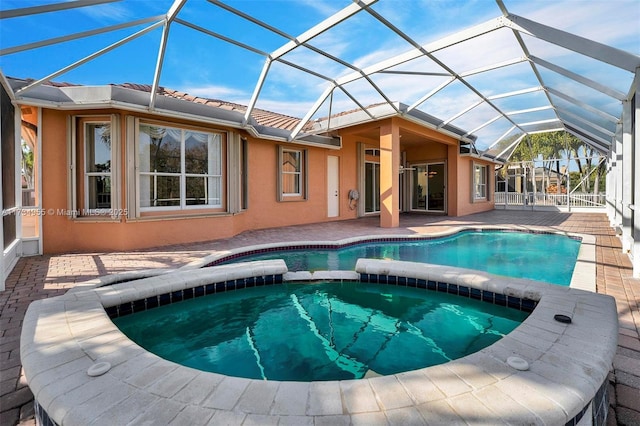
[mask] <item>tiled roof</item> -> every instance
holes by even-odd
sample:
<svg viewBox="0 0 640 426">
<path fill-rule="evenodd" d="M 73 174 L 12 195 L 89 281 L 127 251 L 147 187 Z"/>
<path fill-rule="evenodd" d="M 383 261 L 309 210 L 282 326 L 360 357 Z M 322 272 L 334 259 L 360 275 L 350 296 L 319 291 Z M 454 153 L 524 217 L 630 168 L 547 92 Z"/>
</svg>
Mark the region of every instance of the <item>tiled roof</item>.
<svg viewBox="0 0 640 426">
<path fill-rule="evenodd" d="M 187 93 L 159 86 L 158 91 L 158 95 L 166 96 L 197 103 L 217 108 L 235 111 L 246 112 L 247 106 L 221 100 L 194 96 Z M 292 130 L 302 121 L 298 118 L 261 109 L 254 108 L 252 115 L 253 119 L 260 125 L 287 130 Z M 140 91 L 151 92 L 151 85 L 125 83 L 114 85 Z"/>
<path fill-rule="evenodd" d="M 246 112 L 247 106 L 226 101 L 195 96 L 187 93 L 159 86 L 158 91 L 159 95 L 165 96 L 223 109 L 242 112 Z M 259 125 L 291 131 L 298 125 L 301 119 L 261 109 L 255 108 L 252 112 L 252 117 Z M 152 86 L 147 84 L 125 83 L 120 84 L 110 84 L 110 85 L 129 89 L 151 93 Z M 51 86 L 61 88 L 68 87 L 77 87 L 83 85 L 64 82 L 57 82 L 51 81 L 44 84 Z M 23 79 L 29 84 L 33 82 L 33 79 Z"/>
</svg>

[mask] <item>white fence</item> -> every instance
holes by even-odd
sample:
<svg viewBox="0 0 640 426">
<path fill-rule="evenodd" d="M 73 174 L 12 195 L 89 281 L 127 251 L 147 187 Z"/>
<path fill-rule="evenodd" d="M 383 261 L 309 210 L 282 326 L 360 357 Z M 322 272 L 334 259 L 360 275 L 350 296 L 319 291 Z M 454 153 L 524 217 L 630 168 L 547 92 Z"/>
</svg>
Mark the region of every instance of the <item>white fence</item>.
<svg viewBox="0 0 640 426">
<path fill-rule="evenodd" d="M 605 207 L 605 194 L 586 194 L 582 193 L 564 194 L 528 193 L 504 192 L 497 192 L 493 194 L 496 207 L 503 206 L 511 206 L 532 207 L 539 206 L 565 208 L 600 208 Z"/>
</svg>

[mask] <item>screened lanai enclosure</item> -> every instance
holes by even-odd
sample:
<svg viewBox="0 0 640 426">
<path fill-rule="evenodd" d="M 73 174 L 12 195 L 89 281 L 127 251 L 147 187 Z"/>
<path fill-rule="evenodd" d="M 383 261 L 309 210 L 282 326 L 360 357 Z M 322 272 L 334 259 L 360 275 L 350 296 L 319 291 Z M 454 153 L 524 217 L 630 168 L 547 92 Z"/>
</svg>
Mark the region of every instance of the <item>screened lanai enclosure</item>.
<svg viewBox="0 0 640 426">
<path fill-rule="evenodd" d="M 578 211 L 604 211 L 606 204 L 606 192 L 607 170 L 606 155 L 593 148 L 568 132 L 560 131 L 537 134 L 526 138 L 513 149 L 504 164 L 496 168 L 495 198 L 496 208 L 515 209 Z"/>
<path fill-rule="evenodd" d="M 619 228 L 624 250 L 634 257 L 634 274 L 640 276 L 640 200 L 638 131 L 640 64 L 640 6 L 636 0 L 570 1 L 417 1 L 367 0 L 349 1 L 93 0 L 58 1 L 4 0 L 0 6 L 0 58 L 2 89 L 2 231 L 4 244 L 2 282 L 21 254 L 42 252 L 42 223 L 39 212 L 46 212 L 46 187 L 42 181 L 43 122 L 39 108 L 65 109 L 67 101 L 88 108 L 93 86 L 104 92 L 100 106 L 122 107 L 124 100 L 115 98 L 113 85 L 144 85 L 150 89 L 123 107 L 168 116 L 164 100 L 169 93 L 220 101 L 222 105 L 241 105 L 241 114 L 226 121 L 257 136 L 286 143 L 341 144 L 336 131 L 392 117 L 419 123 L 458 140 L 460 154 L 491 163 L 491 169 L 476 167 L 475 190 L 494 202 L 496 208 L 564 209 L 605 208 L 612 226 Z M 399 153 L 393 153 L 393 173 L 406 176 L 415 171 Z M 263 118 L 266 110 L 291 118 L 287 125 Z M 86 94 L 76 91 L 73 100 L 68 87 L 87 86 Z M 105 173 L 97 171 L 86 179 L 100 179 Z"/>
</svg>

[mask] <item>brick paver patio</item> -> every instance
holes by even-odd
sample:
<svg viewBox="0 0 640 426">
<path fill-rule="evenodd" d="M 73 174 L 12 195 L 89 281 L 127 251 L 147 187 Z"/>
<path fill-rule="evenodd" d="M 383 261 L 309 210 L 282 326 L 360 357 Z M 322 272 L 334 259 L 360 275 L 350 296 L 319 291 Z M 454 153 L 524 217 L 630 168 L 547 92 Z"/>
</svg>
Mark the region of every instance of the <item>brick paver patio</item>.
<svg viewBox="0 0 640 426">
<path fill-rule="evenodd" d="M 21 323 L 28 305 L 32 301 L 61 294 L 78 283 L 103 275 L 135 270 L 157 268 L 176 268 L 218 251 L 244 246 L 282 241 L 337 240 L 353 236 L 368 235 L 430 233 L 441 231 L 452 226 L 470 225 L 474 226 L 491 225 L 526 227 L 545 227 L 550 229 L 596 235 L 597 291 L 614 297 L 617 303 L 619 322 L 619 343 L 610 380 L 611 406 L 608 425 L 640 425 L 640 280 L 632 278 L 631 262 L 626 254 L 622 253 L 620 242 L 604 214 L 507 211 L 496 211 L 456 218 L 414 215 L 401 216 L 401 227 L 393 229 L 378 228 L 378 218 L 371 218 L 247 232 L 230 239 L 125 253 L 98 253 L 37 256 L 21 259 L 6 281 L 6 291 L 0 293 L 0 323 L 1 327 L 0 358 L 0 425 L 35 424 L 33 413 L 33 397 L 22 375 L 19 351 Z"/>
</svg>

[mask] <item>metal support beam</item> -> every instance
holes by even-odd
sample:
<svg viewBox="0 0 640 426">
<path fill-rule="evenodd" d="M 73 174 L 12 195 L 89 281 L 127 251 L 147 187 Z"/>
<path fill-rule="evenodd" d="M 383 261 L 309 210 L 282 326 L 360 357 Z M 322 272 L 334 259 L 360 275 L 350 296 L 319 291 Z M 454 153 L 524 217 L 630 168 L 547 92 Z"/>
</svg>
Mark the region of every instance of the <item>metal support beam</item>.
<svg viewBox="0 0 640 426">
<path fill-rule="evenodd" d="M 247 124 L 249 121 L 254 108 L 257 102 L 259 95 L 266 80 L 272 61 L 269 56 L 265 61 L 263 68 L 258 80 L 246 111 L 244 117 L 243 124 Z"/>
<path fill-rule="evenodd" d="M 516 123 L 507 116 L 494 104 L 485 97 L 481 92 L 459 75 L 452 69 L 433 55 L 433 51 L 429 50 L 422 46 L 378 13 L 369 8 L 365 10 L 391 30 L 406 41 L 424 56 L 430 59 L 449 73 L 472 92 L 476 94 L 482 101 L 486 103 L 497 112 L 503 116 L 514 125 L 519 127 L 517 123 Z M 467 30 L 460 33 L 466 35 L 460 38 L 460 36 L 454 35 L 460 39 L 466 39 Z M 438 127 L 441 128 L 448 122 L 445 122 Z M 475 150 L 474 142 L 471 143 Z M 475 107 L 476 106 L 472 106 L 471 109 Z M 494 30 L 498 28 L 493 28 Z"/>
<path fill-rule="evenodd" d="M 502 115 L 498 115 L 485 122 L 479 126 L 470 131 L 463 135 L 463 137 L 469 136 L 470 135 L 493 123 L 501 118 L 503 118 Z"/>
<path fill-rule="evenodd" d="M 152 86 L 150 96 L 149 105 L 149 109 L 152 110 L 155 108 L 155 102 L 159 85 L 159 81 L 161 74 L 168 37 L 169 34 L 170 24 L 169 22 L 165 22 L 161 39 L 158 52 L 156 64 Z"/>
<path fill-rule="evenodd" d="M 510 129 L 505 132 L 497 139 L 487 148 L 487 151 L 492 149 L 493 148 L 505 138 L 514 130 L 517 128 L 514 126 L 513 125 Z"/>
<path fill-rule="evenodd" d="M 640 65 L 640 57 L 618 49 L 545 25 L 536 22 L 514 14 L 509 14 L 505 19 L 505 25 L 519 32 L 524 33 L 570 50 L 633 73 Z"/>
<path fill-rule="evenodd" d="M 619 119 L 586 103 L 578 100 L 562 92 L 551 87 L 545 87 L 547 92 L 556 96 L 562 99 L 579 107 L 597 115 L 613 123 L 617 123 Z"/>
<path fill-rule="evenodd" d="M 523 134 L 512 143 L 505 149 L 499 153 L 496 157 L 497 158 L 501 158 L 502 156 L 503 155 L 515 146 L 515 145 L 520 143 L 527 135 L 525 134 Z M 507 159 L 504 160 L 508 160 L 508 157 Z"/>
<path fill-rule="evenodd" d="M 526 94 L 533 93 L 544 90 L 545 89 L 541 86 L 535 86 L 537 87 L 533 87 L 520 90 L 493 95 L 487 97 L 487 99 L 492 100 L 500 99 L 509 97 L 522 95 Z"/>
<path fill-rule="evenodd" d="M 459 73 L 459 76 L 463 78 L 474 75 L 494 70 L 522 63 L 527 61 L 527 58 L 523 57 L 519 57 L 513 59 L 489 65 L 471 70 L 465 72 Z"/>
<path fill-rule="evenodd" d="M 116 2 L 121 0 L 77 0 L 73 1 L 49 4 L 45 5 L 22 8 L 0 11 L 0 19 L 4 19 L 25 16 L 71 9 L 76 8 Z"/>
<path fill-rule="evenodd" d="M 615 199 L 615 210 L 616 214 L 615 225 L 621 229 L 622 225 L 623 195 L 623 187 L 624 183 L 623 178 L 623 146 L 622 142 L 623 138 L 623 130 L 622 121 L 617 125 L 617 130 L 615 140 L 616 176 Z"/>
<path fill-rule="evenodd" d="M 543 120 L 539 120 L 530 122 L 522 123 L 519 125 L 522 127 L 535 126 L 543 124 L 548 124 L 552 123 L 561 122 L 562 121 L 558 118 L 554 118 L 554 119 Z"/>
<path fill-rule="evenodd" d="M 610 142 L 600 136 L 596 135 L 580 126 L 574 123 L 569 120 L 564 120 L 563 123 L 565 127 L 568 131 L 570 130 L 575 133 L 577 137 L 595 147 L 601 151 L 606 152 L 610 149 Z"/>
<path fill-rule="evenodd" d="M 150 25 L 150 26 L 131 35 L 90 55 L 36 81 L 16 91 L 16 95 L 22 95 L 28 91 L 65 73 L 106 53 L 157 28 L 163 24 L 163 21 Z"/>
<path fill-rule="evenodd" d="M 358 2 L 354 2 L 313 27 L 274 51 L 271 54 L 272 59 L 276 59 L 288 53 L 297 47 L 303 45 L 312 39 L 330 29 L 369 6 L 377 2 L 379 0 L 359 0 Z"/>
<path fill-rule="evenodd" d="M 150 97 L 149 107 L 152 111 L 155 107 L 155 103 L 164 60 L 169 33 L 171 25 L 175 18 L 186 2 L 186 0 L 175 0 L 166 15 L 163 31 L 158 53 Z"/>
<path fill-rule="evenodd" d="M 311 118 L 325 101 L 333 92 L 336 86 L 333 85 L 326 88 L 322 95 L 318 98 L 314 104 L 309 110 L 305 116 L 292 131 L 288 141 L 294 140 L 298 135 L 304 126 Z"/>
<path fill-rule="evenodd" d="M 12 47 L 0 49 L 0 56 L 12 54 L 35 49 L 74 40 L 114 31 L 148 23 L 151 22 L 157 22 L 163 19 L 165 15 L 159 15 L 151 17 L 120 24 L 101 28 L 49 39 L 45 40 Z"/>
<path fill-rule="evenodd" d="M 613 137 L 615 133 L 603 127 L 596 124 L 592 121 L 583 118 L 569 111 L 564 109 L 558 108 L 557 110 L 560 115 L 565 115 L 574 119 L 610 137 Z M 562 116 L 561 119 L 562 121 Z M 609 145 L 611 144 L 606 144 Z"/>
<path fill-rule="evenodd" d="M 564 68 L 534 56 L 530 56 L 531 61 L 538 65 L 548 69 L 561 75 L 602 93 L 606 95 L 621 101 L 626 98 L 625 94 L 588 78 L 582 76 Z"/>
<path fill-rule="evenodd" d="M 423 56 L 425 51 L 433 53 L 448 47 L 455 45 L 501 28 L 503 24 L 496 18 L 483 23 L 468 29 L 454 34 L 423 46 L 419 48 L 415 48 L 409 51 L 372 65 L 362 69 L 365 74 L 369 75 L 386 70 L 395 66 L 405 63 Z M 352 73 L 335 80 L 338 85 L 343 85 L 359 79 L 362 77 L 359 73 Z"/>
<path fill-rule="evenodd" d="M 623 114 L 622 127 L 623 131 L 622 138 L 622 176 L 623 182 L 622 203 L 622 251 L 625 253 L 630 253 L 633 247 L 633 233 L 632 220 L 633 212 L 632 207 L 634 207 L 633 192 L 634 185 L 633 180 L 634 172 L 633 168 L 634 164 L 633 145 L 632 110 L 632 106 L 630 101 L 623 101 Z"/>
<path fill-rule="evenodd" d="M 547 106 L 530 108 L 521 110 L 517 110 L 508 112 L 506 114 L 510 116 L 535 112 L 547 110 L 552 110 L 556 109 L 553 106 L 549 105 Z"/>
<path fill-rule="evenodd" d="M 443 121 L 437 128 L 441 128 L 445 126 L 456 119 L 475 108 L 485 102 L 483 98 L 467 107 L 453 116 Z"/>
<path fill-rule="evenodd" d="M 632 248 L 633 278 L 640 278 L 640 145 L 640 88 L 637 83 L 640 82 L 640 67 L 636 69 L 634 82 L 635 84 L 635 92 L 631 98 L 630 111 L 632 115 L 632 119 L 633 127 L 631 128 L 633 144 L 632 177 L 633 177 L 632 202 L 634 206 L 633 213 L 633 228 L 632 230 L 633 244 Z"/>
<path fill-rule="evenodd" d="M 416 108 L 430 98 L 450 84 L 456 80 L 455 77 L 452 77 L 442 83 L 407 108 L 407 112 L 408 112 Z"/>
</svg>

